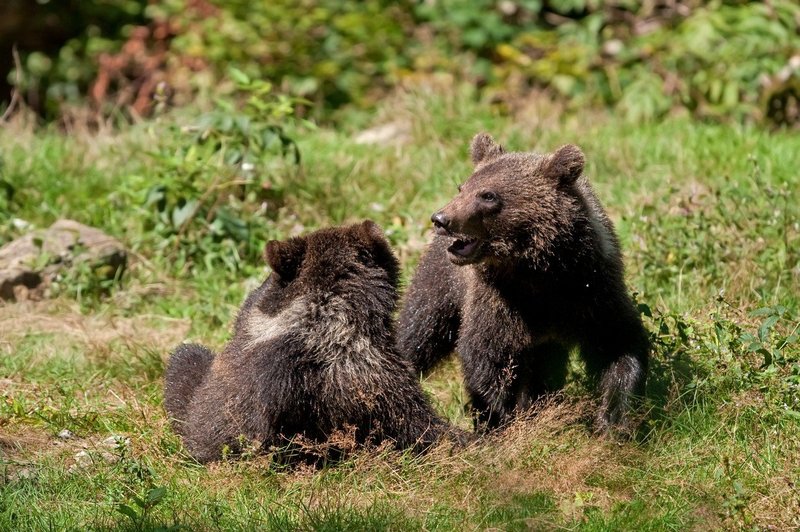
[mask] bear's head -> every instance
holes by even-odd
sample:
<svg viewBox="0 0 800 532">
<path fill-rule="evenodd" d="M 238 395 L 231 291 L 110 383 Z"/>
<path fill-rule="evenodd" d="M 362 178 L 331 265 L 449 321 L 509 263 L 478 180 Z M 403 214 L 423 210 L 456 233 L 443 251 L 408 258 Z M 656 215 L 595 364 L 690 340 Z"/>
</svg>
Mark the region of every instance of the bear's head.
<svg viewBox="0 0 800 532">
<path fill-rule="evenodd" d="M 569 234 L 580 204 L 576 190 L 576 183 L 584 168 L 584 154 L 575 145 L 566 145 L 550 154 L 524 153 L 508 153 L 487 134 L 481 133 L 472 140 L 471 157 L 475 167 L 473 174 L 458 188 L 458 194 L 444 207 L 432 215 L 436 233 L 453 239 L 448 251 L 449 259 L 456 265 L 483 263 L 505 263 L 527 260 L 537 263 L 547 260 L 559 238 Z"/>
<path fill-rule="evenodd" d="M 363 306 L 378 311 L 384 307 L 394 308 L 397 298 L 397 288 L 399 273 L 399 264 L 387 241 L 381 228 L 369 219 L 361 223 L 349 226 L 322 229 L 306 235 L 282 241 L 273 240 L 267 243 L 265 250 L 265 258 L 272 271 L 263 288 L 264 295 L 260 304 L 263 311 L 279 311 L 301 296 L 306 300 L 321 304 L 335 297 L 351 306 Z"/>
</svg>

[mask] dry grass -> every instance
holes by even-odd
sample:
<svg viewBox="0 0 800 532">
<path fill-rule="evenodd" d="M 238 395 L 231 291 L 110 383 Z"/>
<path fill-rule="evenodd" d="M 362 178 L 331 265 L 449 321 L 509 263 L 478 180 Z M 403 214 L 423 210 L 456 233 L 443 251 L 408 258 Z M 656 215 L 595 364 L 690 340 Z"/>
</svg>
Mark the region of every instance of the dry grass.
<svg viewBox="0 0 800 532">
<path fill-rule="evenodd" d="M 416 458 L 382 448 L 358 452 L 344 463 L 321 473 L 311 468 L 280 472 L 265 455 L 237 462 L 215 464 L 202 471 L 203 489 L 224 498 L 240 489 L 244 478 L 273 478 L 282 493 L 278 499 L 314 511 L 344 504 L 349 508 L 368 508 L 378 500 L 389 500 L 409 515 L 421 518 L 434 504 L 446 504 L 468 515 L 479 511 L 480 501 L 490 500 L 512 503 L 515 496 L 533 492 L 551 493 L 566 520 L 575 518 L 584 510 L 574 504 L 576 493 L 599 508 L 609 509 L 614 501 L 627 499 L 628 494 L 591 485 L 591 476 L 625 466 L 629 454 L 613 442 L 592 437 L 584 422 L 589 403 L 558 398 L 538 406 L 536 411 L 505 429 L 461 450 L 446 444 Z M 83 315 L 73 303 L 50 301 L 0 306 L 0 326 L 5 332 L 0 349 L 9 352 L 30 336 L 47 335 L 49 350 L 31 354 L 41 362 L 64 351 L 75 352 L 94 364 L 114 354 L 114 345 L 132 345 L 165 352 L 186 336 L 190 325 L 184 320 L 166 320 L 158 316 Z M 121 382 L 82 392 L 78 398 L 84 412 L 72 410 L 70 416 L 93 412 L 102 417 L 122 415 L 128 428 L 113 434 L 131 439 L 128 452 L 131 459 L 153 463 L 166 470 L 164 480 L 180 484 L 197 475 L 199 471 L 182 451 L 165 455 L 164 444 L 180 448 L 161 407 L 141 398 L 141 391 Z M 84 474 L 98 474 L 120 458 L 107 444 L 108 432 L 80 434 L 72 439 L 60 439 L 49 429 L 17 423 L 3 428 L 2 443 L 8 477 L 38 464 L 57 461 Z M 26 397 L 44 408 L 58 409 L 57 399 L 40 384 L 29 384 L 23 375 L 11 375 L 0 382 L 2 393 L 8 397 Z M 459 382 L 455 361 L 425 381 L 441 404 L 450 406 L 459 392 L 452 385 Z"/>
<path fill-rule="evenodd" d="M 234 492 L 244 478 L 268 476 L 275 479 L 283 491 L 283 504 L 299 504 L 310 510 L 343 505 L 364 510 L 379 500 L 390 500 L 394 508 L 402 509 L 405 514 L 422 518 L 433 505 L 440 504 L 467 514 L 478 512 L 480 504 L 513 504 L 515 497 L 544 492 L 554 499 L 560 514 L 554 517 L 557 521 L 578 519 L 589 506 L 609 510 L 615 502 L 627 500 L 632 496 L 626 489 L 613 490 L 593 485 L 591 479 L 598 474 L 613 475 L 615 469 L 624 472 L 640 453 L 617 442 L 592 436 L 584 423 L 590 403 L 586 401 L 566 401 L 561 398 L 554 398 L 541 404 L 528 416 L 521 418 L 501 432 L 486 437 L 465 448 L 457 448 L 445 443 L 423 455 L 415 457 L 398 453 L 384 448 L 358 452 L 344 463 L 320 472 L 310 468 L 300 468 L 275 475 L 275 466 L 268 457 L 262 456 L 243 461 L 209 465 L 203 488 L 221 497 Z M 586 502 L 586 507 L 575 503 L 577 496 Z"/>
<path fill-rule="evenodd" d="M 19 462 L 25 460 L 30 460 L 36 458 L 52 444 L 52 439 L 49 434 L 37 428 L 20 426 L 10 427 L 4 427 L 0 426 L 0 457 L 5 463 Z"/>
<path fill-rule="evenodd" d="M 10 352 L 20 340 L 31 335 L 48 335 L 52 341 L 49 352 L 39 352 L 40 357 L 54 356 L 61 350 L 80 345 L 87 356 L 99 352 L 107 352 L 109 347 L 114 344 L 139 345 L 166 351 L 184 339 L 190 328 L 189 320 L 152 315 L 141 315 L 130 317 L 123 317 L 110 314 L 102 315 L 84 315 L 75 303 L 58 300 L 52 301 L 28 302 L 13 304 L 0 304 L 0 330 L 4 331 L 0 347 Z"/>
<path fill-rule="evenodd" d="M 543 492 L 553 501 L 556 509 L 525 522 L 535 528 L 552 528 L 584 520 L 590 508 L 610 514 L 616 506 L 647 495 L 630 484 L 631 475 L 647 475 L 653 497 L 689 497 L 699 501 L 693 515 L 702 524 L 735 529 L 749 522 L 782 530 L 796 526 L 798 454 L 781 455 L 772 467 L 757 461 L 749 475 L 764 479 L 765 491 L 751 494 L 746 511 L 726 514 L 720 510 L 727 502 L 720 494 L 720 480 L 708 485 L 709 464 L 723 464 L 723 459 L 744 468 L 754 456 L 773 454 L 768 442 L 752 440 L 750 452 L 734 446 L 720 450 L 719 441 L 737 441 L 736 427 L 746 422 L 741 413 L 758 408 L 764 398 L 758 392 L 741 393 L 720 408 L 719 415 L 730 420 L 716 430 L 685 441 L 686 435 L 662 433 L 645 448 L 592 435 L 587 425 L 592 402 L 554 397 L 501 432 L 486 437 L 462 450 L 446 444 L 422 456 L 413 457 L 382 449 L 358 452 L 344 463 L 320 472 L 312 468 L 281 471 L 266 455 L 199 469 L 181 449 L 160 406 L 142 398 L 141 391 L 122 382 L 85 393 L 84 404 L 92 406 L 99 416 L 123 415 L 129 427 L 114 434 L 129 438 L 128 459 L 158 465 L 164 483 L 193 489 L 201 478 L 203 493 L 226 500 L 257 481 L 274 483 L 276 502 L 308 512 L 321 512 L 345 506 L 354 511 L 366 511 L 378 501 L 388 502 L 405 514 L 423 520 L 432 507 L 441 504 L 464 515 L 481 515 L 487 505 L 513 505 L 516 497 Z M 6 333 L 0 349 L 9 351 L 28 336 L 45 334 L 52 338 L 53 353 L 37 353 L 43 360 L 63 349 L 79 351 L 93 363 L 113 355 L 115 345 L 126 344 L 165 352 L 186 335 L 190 324 L 184 320 L 163 320 L 158 316 L 83 315 L 74 304 L 55 301 L 0 306 L 0 325 Z M 120 457 L 104 443 L 109 433 L 90 433 L 72 440 L 61 440 L 42 428 L 16 424 L 1 428 L 0 439 L 7 480 L 30 474 L 39 464 L 57 461 L 86 475 L 100 474 Z M 453 409 L 462 393 L 456 360 L 442 366 L 424 382 L 441 407 Z M 57 409 L 57 397 L 50 397 L 41 384 L 28 384 L 20 374 L 0 380 L 0 391 L 6 396 L 40 397 L 38 404 Z M 682 407 L 677 389 L 670 408 L 677 415 Z M 88 452 L 88 463 L 77 458 L 80 452 Z M 463 424 L 468 422 L 463 413 L 456 419 Z M 165 453 L 165 444 L 179 451 Z"/>
<path fill-rule="evenodd" d="M 766 491 L 755 495 L 750 507 L 753 513 L 754 522 L 763 530 L 800 530 L 800 458 L 800 449 L 795 449 L 794 457 L 787 460 L 785 471 L 769 478 Z"/>
</svg>

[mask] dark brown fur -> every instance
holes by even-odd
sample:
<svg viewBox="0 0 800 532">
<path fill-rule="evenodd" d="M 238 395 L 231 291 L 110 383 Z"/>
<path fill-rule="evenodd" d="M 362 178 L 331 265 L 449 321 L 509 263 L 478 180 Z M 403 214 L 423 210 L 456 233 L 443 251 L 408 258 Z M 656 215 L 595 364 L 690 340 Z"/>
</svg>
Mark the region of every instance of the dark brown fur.
<svg viewBox="0 0 800 532">
<path fill-rule="evenodd" d="M 581 177 L 585 158 L 578 147 L 568 144 L 552 154 L 508 153 L 485 133 L 474 138 L 471 151 L 475 172 L 460 188 L 454 199 L 432 217 L 437 232 L 411 283 L 399 320 L 398 341 L 401 352 L 421 371 L 427 371 L 455 349 L 461 357 L 468 392 L 480 422 L 492 428 L 506 421 L 515 410 L 527 408 L 543 394 L 562 387 L 566 379 L 569 350 L 578 345 L 588 372 L 599 388 L 600 404 L 595 421 L 596 429 L 629 428 L 629 412 L 635 398 L 643 393 L 649 355 L 648 337 L 625 286 L 622 257 L 613 227 L 586 179 Z"/>
<path fill-rule="evenodd" d="M 265 256 L 274 273 L 245 300 L 234 327 L 233 338 L 218 356 L 198 345 L 179 346 L 169 360 L 165 381 L 165 406 L 191 454 L 203 462 L 219 459 L 226 447 L 233 453 L 241 452 L 242 441 L 259 444 L 261 448 L 282 447 L 300 435 L 305 441 L 322 442 L 335 433 L 355 429 L 355 438 L 358 443 L 392 440 L 397 448 L 426 448 L 451 429 L 448 424 L 434 413 L 416 379 L 411 365 L 396 352 L 392 316 L 397 300 L 398 263 L 378 226 L 369 221 L 354 226 L 321 230 L 301 238 L 268 243 Z"/>
</svg>

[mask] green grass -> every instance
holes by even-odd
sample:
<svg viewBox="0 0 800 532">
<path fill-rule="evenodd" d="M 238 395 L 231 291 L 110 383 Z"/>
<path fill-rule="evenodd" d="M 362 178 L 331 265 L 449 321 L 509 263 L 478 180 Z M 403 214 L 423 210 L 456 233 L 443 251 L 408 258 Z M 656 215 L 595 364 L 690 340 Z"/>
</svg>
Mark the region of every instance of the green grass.
<svg viewBox="0 0 800 532">
<path fill-rule="evenodd" d="M 186 234 L 177 234 L 146 199 L 154 186 L 163 186 L 171 202 L 234 182 L 211 152 L 179 132 L 193 118 L 185 111 L 112 133 L 33 131 L 18 122 L 0 133 L 0 244 L 22 233 L 13 217 L 44 227 L 59 217 L 71 217 L 114 234 L 132 250 L 133 261 L 121 285 L 105 293 L 84 274 L 65 278 L 54 300 L 0 305 L 0 530 L 153 528 L 366 530 L 387 529 L 573 529 L 586 530 L 785 529 L 800 526 L 800 350 L 797 344 L 800 243 L 800 154 L 796 134 L 712 125 L 676 118 L 657 124 L 629 125 L 601 112 L 565 119 L 545 102 L 532 102 L 510 117 L 496 114 L 468 90 L 456 87 L 442 94 L 405 93 L 386 102 L 375 117 L 353 114 L 340 130 L 289 127 L 304 157 L 300 168 L 278 159 L 262 170 L 273 196 L 248 189 L 235 197 L 217 197 L 246 223 L 249 236 L 239 246 L 201 220 L 192 220 Z M 258 254 L 265 240 L 368 217 L 384 226 L 409 275 L 424 248 L 430 213 L 446 202 L 470 171 L 467 147 L 472 134 L 487 129 L 513 150 L 551 150 L 567 141 L 582 145 L 588 160 L 587 173 L 616 224 L 626 255 L 629 285 L 644 306 L 655 349 L 642 428 L 633 442 L 619 443 L 590 435 L 585 394 L 578 371 L 564 398 L 481 445 L 461 451 L 439 449 L 424 458 L 386 452 L 366 453 L 320 471 L 285 471 L 264 457 L 200 467 L 187 456 L 161 408 L 161 374 L 170 347 L 185 339 L 221 347 L 242 297 L 266 274 Z M 467 426 L 458 366 L 450 362 L 423 382 L 439 410 L 454 422 Z M 409 134 L 401 145 L 357 146 L 355 124 L 403 121 Z M 108 443 L 113 435 L 129 438 L 127 444 Z M 56 437 L 65 428 L 75 433 L 70 440 Z"/>
</svg>

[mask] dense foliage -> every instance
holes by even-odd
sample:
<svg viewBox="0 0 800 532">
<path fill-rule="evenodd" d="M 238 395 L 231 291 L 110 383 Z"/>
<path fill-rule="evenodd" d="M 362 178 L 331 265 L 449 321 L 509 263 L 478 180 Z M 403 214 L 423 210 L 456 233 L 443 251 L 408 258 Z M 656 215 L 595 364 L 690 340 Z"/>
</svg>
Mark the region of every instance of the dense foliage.
<svg viewBox="0 0 800 532">
<path fill-rule="evenodd" d="M 460 0 L 339 2 L 334 0 L 247 2 L 239 0 L 93 0 L 79 3 L 90 25 L 75 31 L 56 53 L 23 48 L 23 71 L 20 86 L 48 117 L 63 113 L 65 104 L 89 101 L 106 112 L 124 107 L 140 114 L 151 113 L 157 93 L 177 104 L 211 93 L 226 92 L 231 87 L 220 81 L 231 64 L 253 77 L 276 83 L 283 92 L 308 99 L 305 111 L 324 118 L 343 104 L 372 105 L 385 89 L 432 72 L 447 71 L 478 84 L 505 105 L 532 90 L 543 90 L 566 101 L 573 110 L 587 104 L 616 106 L 630 121 L 655 118 L 679 109 L 713 119 L 759 121 L 778 125 L 795 124 L 800 120 L 800 6 L 792 0 L 760 2 L 684 0 L 647 2 L 624 0 Z M 64 18 L 73 6 L 70 2 L 47 8 Z M 97 17 L 103 9 L 116 16 Z"/>
</svg>

